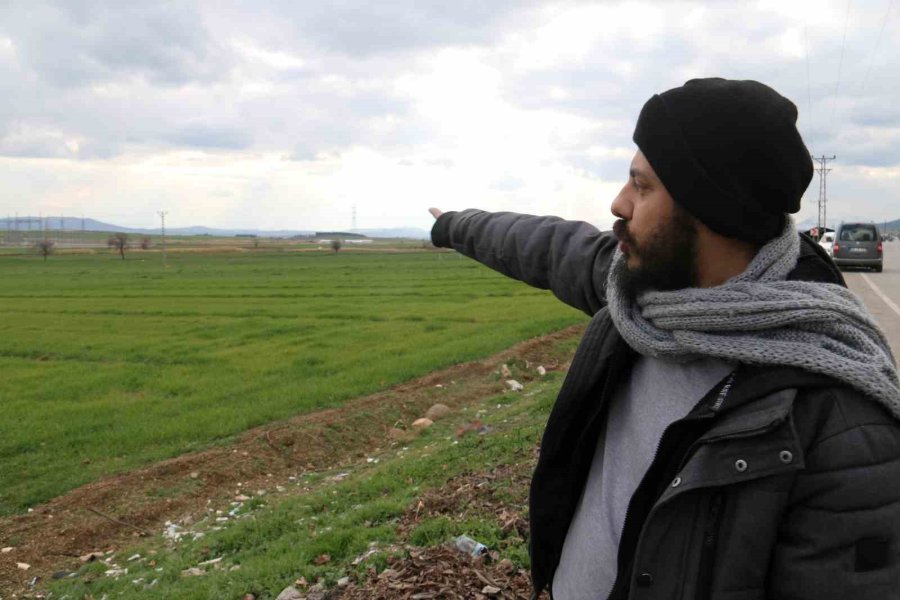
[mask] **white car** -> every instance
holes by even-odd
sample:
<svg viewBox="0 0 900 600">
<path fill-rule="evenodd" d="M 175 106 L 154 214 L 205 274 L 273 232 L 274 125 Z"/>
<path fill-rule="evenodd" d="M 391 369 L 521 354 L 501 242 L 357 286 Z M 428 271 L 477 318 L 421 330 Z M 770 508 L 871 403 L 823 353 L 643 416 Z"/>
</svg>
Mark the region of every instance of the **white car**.
<svg viewBox="0 0 900 600">
<path fill-rule="evenodd" d="M 833 255 L 833 245 L 835 236 L 835 232 L 826 232 L 820 240 L 819 245 L 823 247 L 829 255 Z"/>
</svg>

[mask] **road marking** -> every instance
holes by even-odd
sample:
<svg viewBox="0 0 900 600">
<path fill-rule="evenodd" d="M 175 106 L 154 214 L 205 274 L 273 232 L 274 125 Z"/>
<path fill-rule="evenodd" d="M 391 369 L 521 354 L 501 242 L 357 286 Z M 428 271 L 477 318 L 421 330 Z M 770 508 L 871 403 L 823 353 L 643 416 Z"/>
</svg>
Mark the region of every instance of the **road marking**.
<svg viewBox="0 0 900 600">
<path fill-rule="evenodd" d="M 887 297 L 875 283 L 865 274 L 860 274 L 863 280 L 867 283 L 883 302 L 899 316 L 900 316 L 900 307 Z"/>
</svg>

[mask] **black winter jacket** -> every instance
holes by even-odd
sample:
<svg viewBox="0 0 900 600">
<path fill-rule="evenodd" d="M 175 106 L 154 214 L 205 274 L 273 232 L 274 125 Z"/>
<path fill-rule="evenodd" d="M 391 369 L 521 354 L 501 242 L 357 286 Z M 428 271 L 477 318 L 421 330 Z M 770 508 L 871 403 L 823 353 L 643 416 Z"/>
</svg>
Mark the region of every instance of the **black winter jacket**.
<svg viewBox="0 0 900 600">
<path fill-rule="evenodd" d="M 884 407 L 834 379 L 793 368 L 741 366 L 703 398 L 688 416 L 670 425 L 663 434 L 655 459 L 630 502 L 620 544 L 618 577 L 610 598 L 750 600 L 763 599 L 830 599 L 875 600 L 900 599 L 900 425 Z M 558 298 L 592 316 L 553 409 L 544 434 L 530 493 L 531 561 L 535 596 L 551 585 L 571 519 L 583 488 L 612 393 L 618 382 L 629 375 L 636 356 L 617 333 L 605 307 L 606 274 L 617 240 L 588 224 L 545 217 L 469 210 L 442 214 L 431 233 L 435 245 L 453 248 L 509 276 L 554 292 Z M 788 279 L 844 283 L 839 272 L 814 242 L 804 237 L 798 264 Z"/>
</svg>

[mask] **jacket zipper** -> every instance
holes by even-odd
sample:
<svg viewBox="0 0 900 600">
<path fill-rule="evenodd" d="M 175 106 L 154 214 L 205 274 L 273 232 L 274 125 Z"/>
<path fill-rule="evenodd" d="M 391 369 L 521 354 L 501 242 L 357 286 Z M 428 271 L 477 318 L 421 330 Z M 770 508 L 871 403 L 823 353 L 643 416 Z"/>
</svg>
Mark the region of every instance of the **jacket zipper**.
<svg viewBox="0 0 900 600">
<path fill-rule="evenodd" d="M 710 501 L 710 506 L 702 545 L 697 587 L 697 597 L 701 600 L 707 600 L 711 597 L 713 568 L 714 564 L 716 546 L 724 501 L 724 491 L 719 487 L 714 493 Z"/>
<path fill-rule="evenodd" d="M 619 542 L 618 567 L 616 578 L 609 598 L 618 598 L 631 587 L 631 578 L 634 574 L 634 559 L 638 554 L 639 544 L 635 544 L 629 564 L 623 564 L 622 547 L 622 540 L 629 531 L 629 522 L 631 510 L 631 502 L 629 501 L 625 514 Z M 663 442 L 670 430 L 676 427 L 710 418 L 713 415 L 700 415 L 695 417 L 687 417 L 671 423 L 665 429 L 658 442 L 650 464 L 651 468 L 656 462 Z M 639 541 L 644 527 L 657 506 L 656 502 L 665 488 L 661 486 L 655 493 L 656 498 L 651 505 L 637 535 Z M 643 478 L 634 495 L 644 486 Z M 644 477 L 649 477 L 649 468 Z M 676 471 L 680 471 L 681 465 Z"/>
</svg>

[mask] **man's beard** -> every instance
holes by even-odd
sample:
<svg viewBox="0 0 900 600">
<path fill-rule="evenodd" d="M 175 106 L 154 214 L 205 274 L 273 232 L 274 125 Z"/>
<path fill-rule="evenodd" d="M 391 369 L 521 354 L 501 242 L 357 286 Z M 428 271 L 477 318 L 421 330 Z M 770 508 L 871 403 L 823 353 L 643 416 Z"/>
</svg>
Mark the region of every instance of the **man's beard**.
<svg viewBox="0 0 900 600">
<path fill-rule="evenodd" d="M 639 266 L 629 267 L 626 256 L 620 284 L 626 293 L 633 298 L 638 294 L 648 290 L 668 291 L 697 286 L 697 274 L 696 255 L 698 234 L 694 218 L 685 210 L 676 204 L 671 220 L 666 224 L 656 229 L 639 244 L 628 231 L 626 222 L 622 220 L 616 222 L 614 226 L 615 235 L 627 244 L 629 253 L 639 260 Z"/>
</svg>

